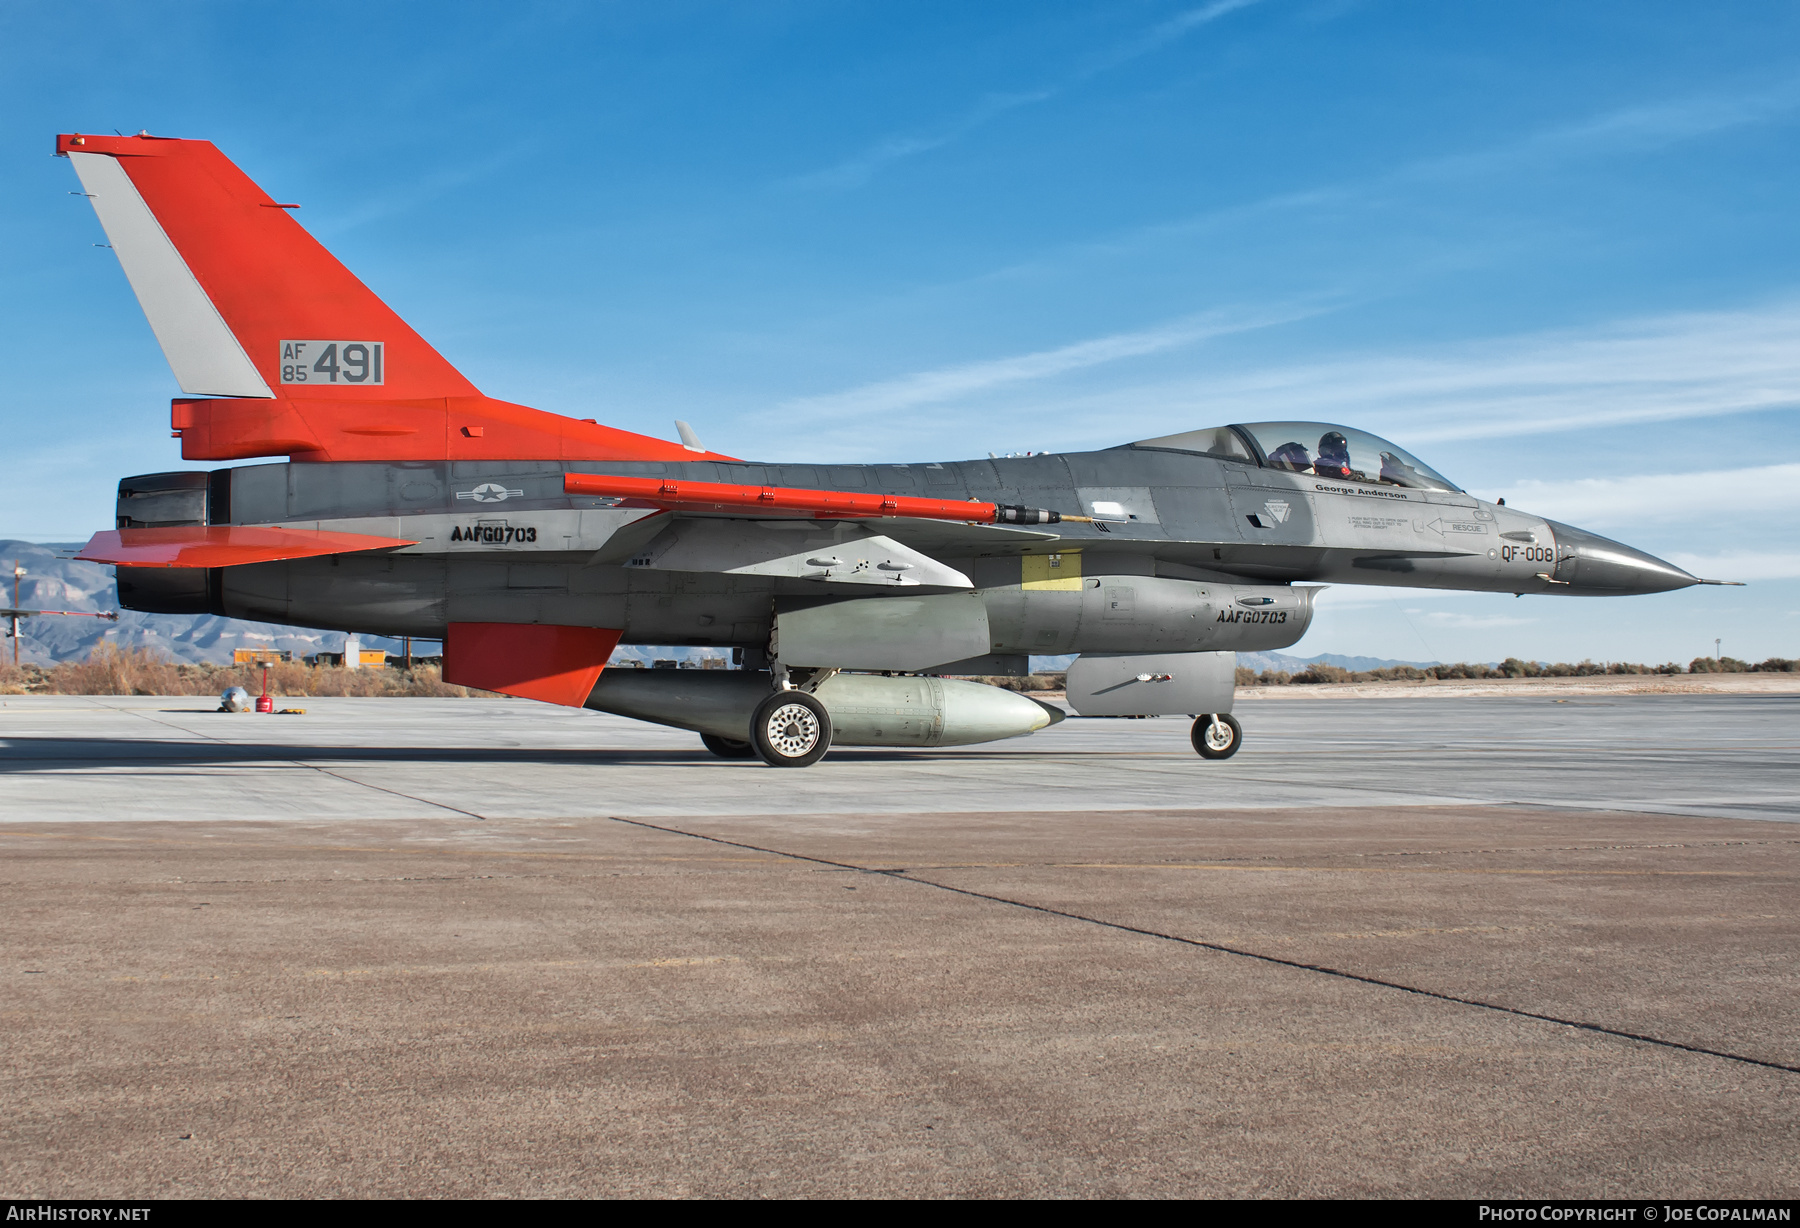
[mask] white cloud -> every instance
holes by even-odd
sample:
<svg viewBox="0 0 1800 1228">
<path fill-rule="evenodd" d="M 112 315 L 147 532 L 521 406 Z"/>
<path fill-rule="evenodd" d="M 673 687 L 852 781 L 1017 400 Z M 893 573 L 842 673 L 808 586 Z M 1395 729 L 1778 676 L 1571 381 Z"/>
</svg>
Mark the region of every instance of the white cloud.
<svg viewBox="0 0 1800 1228">
<path fill-rule="evenodd" d="M 1252 6 L 1261 0 L 1218 0 L 1181 13 L 1117 48 L 1081 74 L 1083 78 L 1114 68 L 1158 49 L 1181 38 L 1194 29 L 1217 20 L 1235 11 Z"/>
<path fill-rule="evenodd" d="M 1123 359 L 1153 354 L 1216 333 L 1203 329 L 1187 336 L 1181 324 L 926 372 L 783 405 L 784 414 L 813 410 L 838 416 L 863 444 L 896 445 L 904 437 L 939 437 L 972 410 L 1012 432 L 1011 418 L 1025 420 L 1038 445 L 1095 446 L 1221 422 L 1292 418 L 1345 421 L 1392 436 L 1409 446 L 1447 440 L 1546 434 L 1592 427 L 1689 419 L 1800 406 L 1800 302 L 1788 301 L 1736 311 L 1672 314 L 1580 328 L 1474 341 L 1407 353 L 1346 357 L 1143 383 L 1120 383 L 1102 391 L 1055 378 Z M 1518 162 L 1590 155 L 1607 148 L 1664 143 L 1786 117 L 1800 102 L 1800 79 L 1737 94 L 1671 99 L 1624 108 L 1465 154 L 1414 162 L 1362 181 L 1294 191 L 1072 247 L 994 276 L 1053 265 L 1063 259 L 1155 247 L 1176 234 L 1222 226 L 1274 209 L 1341 208 L 1347 200 L 1381 195 L 1414 180 L 1514 171 Z M 1091 75 L 1245 5 L 1227 0 L 1181 14 L 1083 73 Z M 877 160 L 935 146 L 999 111 L 1056 94 L 1062 87 L 1034 94 L 986 100 L 944 138 L 897 138 L 869 152 Z M 879 423 L 871 415 L 935 405 L 942 410 Z M 1313 313 L 1275 311 L 1248 327 L 1260 327 Z M 1030 383 L 1029 404 L 1015 394 Z"/>
<path fill-rule="evenodd" d="M 1024 93 L 988 95 L 961 117 L 929 135 L 890 136 L 833 166 L 798 176 L 789 181 L 791 186 L 801 188 L 847 188 L 860 186 L 886 165 L 945 145 L 1007 111 L 1044 101 L 1056 94 L 1056 90 L 1039 90 Z"/>
<path fill-rule="evenodd" d="M 1667 556 L 1669 561 L 1702 578 L 1744 582 L 1800 578 L 1800 553 L 1789 551 L 1741 550 L 1707 555 L 1688 553 L 1671 553 Z"/>
<path fill-rule="evenodd" d="M 1423 184 L 1519 176 L 1527 167 L 1571 159 L 1590 159 L 1613 151 L 1638 150 L 1706 136 L 1737 127 L 1781 120 L 1800 105 L 1800 78 L 1741 93 L 1668 99 L 1621 108 L 1583 120 L 1504 140 L 1480 149 L 1407 162 L 1363 178 L 1297 188 L 1208 210 L 1200 214 L 1163 220 L 1070 245 L 990 274 L 1007 277 L 1028 269 L 1040 271 L 1083 258 L 1153 251 L 1172 240 L 1221 231 L 1277 213 L 1319 210 L 1334 213 L 1408 194 Z"/>
<path fill-rule="evenodd" d="M 1510 169 L 1519 163 L 1549 161 L 1572 156 L 1586 157 L 1613 149 L 1643 149 L 1706 136 L 1739 127 L 1780 119 L 1800 105 L 1800 80 L 1788 79 L 1757 89 L 1728 94 L 1692 95 L 1627 106 L 1587 119 L 1540 131 L 1477 151 L 1421 161 L 1394 171 L 1394 179 L 1422 178 Z"/>
<path fill-rule="evenodd" d="M 796 399 L 782 405 L 781 418 L 790 421 L 797 415 L 840 416 L 881 415 L 897 410 L 950 402 L 967 403 L 967 399 L 982 393 L 1174 349 L 1210 338 L 1286 323 L 1317 312 L 1317 308 L 1287 307 L 1209 312 L 1137 332 L 1113 334 L 1047 350 L 939 368 L 828 395 Z"/>
<path fill-rule="evenodd" d="M 1510 504 L 1550 518 L 1587 526 L 1653 521 L 1686 521 L 1698 516 L 1729 514 L 1737 522 L 1759 515 L 1800 512 L 1800 463 L 1687 473 L 1666 473 L 1578 479 L 1561 482 L 1524 480 L 1501 492 Z"/>
<path fill-rule="evenodd" d="M 314 237 L 322 241 L 339 238 L 360 227 L 398 215 L 410 213 L 419 207 L 466 185 L 490 178 L 537 151 L 534 143 L 511 144 L 500 153 L 468 163 L 458 162 L 421 175 L 401 177 L 384 186 L 378 185 L 358 203 L 345 202 L 336 213 L 324 213 L 301 219 Z"/>
<path fill-rule="evenodd" d="M 1424 456 L 1435 441 L 1544 436 L 1597 427 L 1704 420 L 1718 416 L 1800 407 L 1800 300 L 1724 312 L 1680 314 L 1459 343 L 1407 352 L 1336 358 L 1150 381 L 1127 376 L 1128 364 L 1223 336 L 1278 326 L 1342 307 L 1315 302 L 1237 307 L 1043 350 L 942 367 L 829 394 L 792 399 L 757 417 L 770 431 L 798 430 L 820 452 L 851 460 L 898 449 L 941 454 L 945 437 L 964 438 L 968 447 L 1097 448 L 1227 422 L 1305 420 L 1349 423 L 1381 434 Z M 1670 521 L 1718 512 L 1789 517 L 1800 508 L 1800 465 L 1765 465 L 1682 474 L 1601 474 L 1566 482 L 1519 483 L 1503 494 L 1522 509 L 1587 526 L 1646 519 Z M 1664 429 L 1657 435 L 1697 458 L 1721 461 L 1710 428 L 1696 425 L 1688 435 Z M 1612 463 L 1597 454 L 1589 472 Z"/>
<path fill-rule="evenodd" d="M 1220 423 L 1291 419 L 1348 422 L 1394 438 L 1408 448 L 1433 441 L 1550 434 L 1599 426 L 1691 419 L 1800 406 L 1800 302 L 1782 302 L 1765 308 L 1653 317 L 1598 326 L 1460 343 L 1423 351 L 1265 367 L 1233 373 L 1118 386 L 1103 392 L 1038 390 L 1027 408 L 1034 421 L 1095 422 L 1116 433 L 1119 421 L 1129 419 L 1132 439 Z M 1003 413 L 1008 409 L 968 394 L 958 401 L 959 409 Z M 1000 390 L 996 381 L 947 391 L 958 394 Z M 1273 311 L 1251 328 L 1284 321 Z"/>
<path fill-rule="evenodd" d="M 990 94 L 979 101 L 963 115 L 927 135 L 896 135 L 883 138 L 860 152 L 832 166 L 797 176 L 788 185 L 801 188 L 847 188 L 861 186 L 886 165 L 948 144 L 1002 114 L 1018 108 L 1046 101 L 1089 79 L 1146 55 L 1232 12 L 1262 2 L 1258 0 L 1217 0 L 1179 14 L 1104 54 L 1056 85 L 1026 92 Z"/>
</svg>

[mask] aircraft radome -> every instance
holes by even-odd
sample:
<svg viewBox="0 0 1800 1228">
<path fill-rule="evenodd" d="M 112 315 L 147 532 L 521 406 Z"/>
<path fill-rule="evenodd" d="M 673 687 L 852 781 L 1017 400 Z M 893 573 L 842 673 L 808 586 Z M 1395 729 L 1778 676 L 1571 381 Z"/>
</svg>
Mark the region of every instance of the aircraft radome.
<svg viewBox="0 0 1800 1228">
<path fill-rule="evenodd" d="M 119 483 L 116 528 L 94 535 L 79 557 L 116 565 L 121 605 L 137 611 L 214 614 L 314 627 L 444 639 L 445 680 L 532 699 L 611 712 L 695 731 L 716 754 L 804 767 L 834 744 L 932 747 L 1031 734 L 1063 713 L 1016 693 L 944 675 L 1024 673 L 1029 654 L 1080 654 L 1068 672 L 1069 704 L 1082 715 L 1197 714 L 1192 741 L 1202 757 L 1228 758 L 1243 739 L 1232 710 L 1236 651 L 1287 648 L 1307 631 L 1319 582 L 1586 596 L 1648 594 L 1709 582 L 1618 542 L 1468 495 L 1395 444 L 1349 427 L 1307 421 L 1216 425 L 1096 451 L 932 463 L 855 465 L 745 461 L 706 450 L 683 423 L 676 444 L 489 398 L 469 382 L 209 142 L 74 134 L 59 136 L 182 389 L 171 416 L 186 461 L 286 457 L 274 463 L 127 477 Z M 618 643 L 731 647 L 741 670 L 602 671 Z"/>
</svg>

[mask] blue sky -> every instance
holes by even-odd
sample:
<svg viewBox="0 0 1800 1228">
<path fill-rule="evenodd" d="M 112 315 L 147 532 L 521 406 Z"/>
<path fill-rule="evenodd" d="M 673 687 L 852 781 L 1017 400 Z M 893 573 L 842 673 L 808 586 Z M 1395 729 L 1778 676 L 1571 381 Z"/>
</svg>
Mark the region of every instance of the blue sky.
<svg viewBox="0 0 1800 1228">
<path fill-rule="evenodd" d="M 664 436 L 686 417 L 708 445 L 740 456 L 864 460 L 946 459 L 1025 449 L 1076 450 L 1228 421 L 1305 417 L 1348 422 L 1391 437 L 1473 492 L 1579 524 L 1747 587 L 1603 602 L 1333 588 L 1299 651 L 1406 657 L 1688 660 L 1722 637 L 1733 656 L 1800 656 L 1800 148 L 1800 7 L 1768 4 L 1254 2 L 1065 4 L 40 4 L 16 0 L 0 9 L 0 350 L 10 375 L 0 399 L 8 441 L 0 536 L 76 541 L 108 523 L 118 476 L 183 465 L 165 427 L 174 383 L 66 163 L 49 155 L 55 131 L 148 131 L 214 140 L 489 394 Z"/>
</svg>

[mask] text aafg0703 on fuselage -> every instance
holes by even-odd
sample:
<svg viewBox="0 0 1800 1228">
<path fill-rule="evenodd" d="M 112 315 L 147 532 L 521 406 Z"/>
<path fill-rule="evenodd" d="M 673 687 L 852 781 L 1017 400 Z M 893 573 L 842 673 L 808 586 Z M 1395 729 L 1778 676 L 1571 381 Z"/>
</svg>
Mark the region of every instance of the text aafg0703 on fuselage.
<svg viewBox="0 0 1800 1228">
<path fill-rule="evenodd" d="M 1320 582 L 1587 596 L 1655 593 L 1707 582 L 1625 545 L 1466 494 L 1395 444 L 1349 427 L 1307 421 L 1228 424 L 1087 452 L 920 464 L 831 465 L 748 462 L 706 450 L 683 423 L 677 444 L 486 397 L 208 141 L 67 134 L 56 149 L 71 160 L 182 389 L 171 416 L 186 460 L 280 462 L 126 477 L 119 485 L 116 528 L 96 534 L 79 557 L 116 564 L 121 604 L 139 611 L 222 615 L 314 627 L 444 639 L 446 680 L 532 699 L 611 712 L 695 731 L 715 753 L 801 767 L 835 744 L 930 747 L 1017 737 L 1063 719 L 1060 708 L 947 675 L 1023 673 L 1029 654 L 1079 654 L 1068 673 L 1068 702 L 1081 715 L 1194 714 L 1198 753 L 1223 759 L 1242 743 L 1232 711 L 1236 652 L 1290 647 L 1307 631 Z M 618 643 L 731 646 L 739 671 L 602 671 Z"/>
</svg>

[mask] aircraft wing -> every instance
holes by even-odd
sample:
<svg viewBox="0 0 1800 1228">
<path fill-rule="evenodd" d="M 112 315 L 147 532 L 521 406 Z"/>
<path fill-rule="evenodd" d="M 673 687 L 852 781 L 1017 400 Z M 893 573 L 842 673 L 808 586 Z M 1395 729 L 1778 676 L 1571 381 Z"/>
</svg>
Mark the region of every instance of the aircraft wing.
<svg viewBox="0 0 1800 1228">
<path fill-rule="evenodd" d="M 861 522 L 794 519 L 760 520 L 680 517 L 668 522 L 662 532 L 621 560 L 625 566 L 675 571 L 767 576 L 886 588 L 927 586 L 968 589 L 974 586 L 965 574 L 920 551 L 870 530 Z"/>
</svg>

